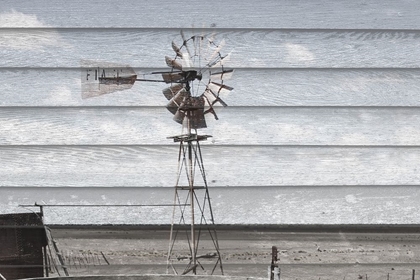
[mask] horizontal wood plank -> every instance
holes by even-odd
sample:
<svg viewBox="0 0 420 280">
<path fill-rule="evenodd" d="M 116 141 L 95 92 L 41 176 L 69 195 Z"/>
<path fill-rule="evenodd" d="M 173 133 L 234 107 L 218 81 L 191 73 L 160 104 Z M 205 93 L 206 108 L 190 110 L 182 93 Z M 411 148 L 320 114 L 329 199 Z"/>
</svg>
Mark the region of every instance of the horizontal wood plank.
<svg viewBox="0 0 420 280">
<path fill-rule="evenodd" d="M 420 189 L 416 186 L 307 186 L 265 187 L 261 186 L 253 188 L 247 187 L 210 188 L 210 193 L 216 224 L 418 224 L 420 220 L 418 214 L 418 202 L 420 198 Z M 157 205 L 173 203 L 174 188 L 104 188 L 100 187 L 90 188 L 79 187 L 75 188 L 29 188 L 25 187 L 13 188 L 7 188 L 1 187 L 0 204 L 5 205 L 0 213 L 25 212 L 29 211 L 17 205 L 35 203 L 51 205 L 61 204 L 84 205 Z M 110 207 L 44 207 L 45 223 L 52 224 L 171 224 L 172 207 Z M 40 209 L 36 207 L 30 209 L 35 210 Z"/>
<path fill-rule="evenodd" d="M 235 69 L 232 78 L 225 83 L 235 88 L 232 92 L 221 98 L 230 106 L 420 106 L 420 69 L 263 69 Z M 159 83 L 138 82 L 130 89 L 87 99 L 82 99 L 81 86 L 81 77 L 86 71 L 79 68 L 36 68 L 32 69 L 22 68 L 0 68 L 0 75 L 2 79 L 0 86 L 0 107 L 15 106 L 161 106 L 168 104 L 161 91 L 168 85 Z M 140 75 L 165 69 L 147 69 L 142 68 L 134 70 Z"/>
<path fill-rule="evenodd" d="M 215 42 L 220 43 L 225 37 L 227 45 L 222 49 L 222 54 L 230 54 L 229 60 L 225 63 L 230 67 L 297 67 L 301 68 L 314 67 L 356 68 L 361 67 L 420 67 L 420 49 L 417 47 L 420 41 L 419 31 L 412 31 L 326 30 L 322 31 L 276 30 L 248 31 L 220 30 L 215 38 Z M 41 29 L 1 28 L 0 33 L 0 45 L 2 49 L 3 58 L 0 62 L 0 67 L 80 67 L 81 59 L 102 60 L 130 65 L 134 67 L 166 67 L 164 56 L 175 54 L 170 45 L 174 39 L 178 45 L 182 44 L 182 39 L 177 30 L 109 29 L 63 29 L 59 30 L 47 29 Z M 187 33 L 187 37 L 196 33 Z"/>
<path fill-rule="evenodd" d="M 339 145 L 379 146 L 420 145 L 420 108 L 390 108 L 386 107 L 376 108 L 357 107 L 353 108 L 319 107 L 228 107 L 218 112 L 219 120 L 215 120 L 212 114 L 206 116 L 208 128 L 199 130 L 199 134 L 209 134 L 213 136 L 202 145 L 318 145 L 322 146 Z M 38 108 L 3 108 L 0 112 L 0 145 L 143 145 L 169 145 L 173 142 L 166 137 L 182 134 L 182 126 L 172 120 L 173 115 L 164 107 L 71 108 Z"/>
<path fill-rule="evenodd" d="M 420 184 L 420 147 L 376 147 L 289 147 L 267 146 L 206 146 L 202 150 L 208 182 L 212 186 L 224 186 L 317 185 L 415 185 Z M 174 186 L 177 168 L 178 147 L 173 146 L 84 146 L 72 147 L 66 146 L 46 147 L 10 147 L 2 146 L 0 150 L 1 165 L 0 163 L 1 186 L 108 186 L 112 187 L 127 186 Z M 197 185 L 201 184 L 197 178 Z"/>
<path fill-rule="evenodd" d="M 143 0 L 139 1 L 135 0 L 121 2 L 100 2 L 76 0 L 71 1 L 57 0 L 52 2 L 36 1 L 14 1 L 10 0 L 2 2 L 3 25 L 10 24 L 23 27 L 34 26 L 73 27 L 178 27 L 186 28 L 197 27 L 219 27 L 242 28 L 246 27 L 275 28 L 281 27 L 304 28 L 387 28 L 419 28 L 419 3 L 415 1 L 356 1 L 334 0 L 312 1 L 286 1 L 266 0 L 257 2 L 249 0 L 238 2 L 220 0 L 193 4 L 189 0 L 175 1 L 165 0 L 157 2 Z"/>
<path fill-rule="evenodd" d="M 0 74 L 2 78 L 0 104 L 0 201 L 2 213 L 22 211 L 17 205 L 43 201 L 47 203 L 106 204 L 138 204 L 171 203 L 176 179 L 178 147 L 165 137 L 180 133 L 180 126 L 172 121 L 161 92 L 167 85 L 154 83 L 137 83 L 129 90 L 86 100 L 81 99 L 82 64 L 84 60 L 116 62 L 133 66 L 139 75 L 166 68 L 165 55 L 172 56 L 171 40 L 181 43 L 179 32 L 182 28 L 187 35 L 215 33 L 216 42 L 227 40 L 221 53 L 230 55 L 225 65 L 236 69 L 233 79 L 226 82 L 234 91 L 223 99 L 230 105 L 219 113 L 220 121 L 209 120 L 209 128 L 201 132 L 214 135 L 202 145 L 207 177 L 212 189 L 217 223 L 251 224 L 366 223 L 418 223 L 420 151 L 420 48 L 420 4 L 415 1 L 355 1 L 333 0 L 291 2 L 283 0 L 243 1 L 239 4 L 231 1 L 208 1 L 194 5 L 187 1 L 145 1 L 128 0 L 124 2 L 48 1 L 13 1 L 5 0 L 0 11 Z M 88 212 L 84 208 L 46 209 L 47 223 L 170 223 L 168 208 L 113 208 Z"/>
</svg>

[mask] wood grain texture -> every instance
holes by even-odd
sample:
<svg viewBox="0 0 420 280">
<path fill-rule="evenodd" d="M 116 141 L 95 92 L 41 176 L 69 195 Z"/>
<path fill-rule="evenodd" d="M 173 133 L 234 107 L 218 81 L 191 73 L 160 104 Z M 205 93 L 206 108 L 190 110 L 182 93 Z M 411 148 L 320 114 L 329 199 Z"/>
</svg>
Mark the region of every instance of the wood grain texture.
<svg viewBox="0 0 420 280">
<path fill-rule="evenodd" d="M 223 49 L 223 54 L 230 54 L 228 65 L 233 68 L 272 67 L 313 67 L 317 68 L 330 67 L 338 68 L 403 67 L 415 68 L 420 66 L 419 31 L 404 30 L 398 31 L 358 30 L 314 30 L 262 30 L 256 31 L 216 30 L 215 42 L 220 42 L 226 37 L 226 45 Z M 1 28 L 0 33 L 0 46 L 4 49 L 3 58 L 0 62 L 0 67 L 80 67 L 80 61 L 84 59 L 117 62 L 135 67 L 166 67 L 164 55 L 175 55 L 170 45 L 174 39 L 179 45 L 182 40 L 177 30 L 112 29 L 43 29 Z"/>
<path fill-rule="evenodd" d="M 418 206 L 420 178 L 420 81 L 420 3 L 413 1 L 278 1 L 208 1 L 193 5 L 187 1 L 100 1 L 7 1 L 2 1 L 0 15 L 0 93 L 0 201 L 4 211 L 20 211 L 18 204 L 44 199 L 49 203 L 146 203 L 171 199 L 176 178 L 178 147 L 165 137 L 180 134 L 180 126 L 172 121 L 162 94 L 165 85 L 137 83 L 129 90 L 86 100 L 81 100 L 81 60 L 116 62 L 133 66 L 138 74 L 167 68 L 164 57 L 174 55 L 171 45 L 172 40 L 180 40 L 179 32 L 182 28 L 188 35 L 216 33 L 216 41 L 227 40 L 222 54 L 230 54 L 227 66 L 236 69 L 232 80 L 226 82 L 236 90 L 223 99 L 230 105 L 219 113 L 220 121 L 209 121 L 209 129 L 201 131 L 214 136 L 202 145 L 208 183 L 214 192 L 216 215 L 219 223 L 419 223 Z M 141 212 L 124 209 L 112 209 L 115 219 L 107 220 L 109 209 L 103 208 L 93 217 L 84 209 L 48 212 L 49 222 L 90 223 L 170 223 L 167 209 L 147 209 Z"/>
<path fill-rule="evenodd" d="M 237 224 L 313 224 L 315 220 L 320 224 L 415 224 L 420 222 L 416 206 L 420 197 L 420 189 L 416 186 L 302 186 L 268 187 L 260 186 L 259 188 L 245 187 L 229 187 L 225 188 L 213 187 L 210 190 L 216 224 L 229 224 L 233 222 Z M 128 188 L 124 187 L 112 188 L 97 187 L 93 188 L 78 187 L 74 188 L 68 187 L 63 188 L 23 187 L 21 188 L 2 188 L 0 203 L 7 206 L 5 211 L 14 212 L 27 212 L 28 210 L 17 206 L 21 204 L 32 204 L 36 201 L 41 204 L 106 205 L 146 205 L 169 204 L 173 203 L 174 188 Z M 171 217 L 171 207 L 125 207 L 44 207 L 45 219 L 48 224 L 164 224 L 169 224 Z"/>
<path fill-rule="evenodd" d="M 372 147 L 326 147 L 228 146 L 209 146 L 202 150 L 209 186 L 265 186 L 298 185 L 415 185 L 420 184 L 420 147 L 403 148 Z M 73 146 L 30 146 L 0 147 L 2 186 L 108 186 L 112 187 L 125 186 L 147 187 L 152 186 L 173 186 L 176 178 L 178 148 L 173 146 Z"/>
<path fill-rule="evenodd" d="M 288 145 L 353 146 L 389 146 L 394 147 L 415 145 L 420 146 L 420 108 L 358 107 L 351 108 L 323 107 L 227 107 L 220 111 L 218 121 L 211 115 L 207 117 L 208 127 L 199 133 L 214 135 L 207 141 L 202 145 Z M 166 137 L 182 134 L 182 127 L 172 120 L 173 115 L 164 107 L 117 107 L 111 108 L 91 107 L 86 108 L 58 107 L 42 108 L 21 108 L 3 108 L 0 112 L 0 145 L 155 145 L 170 145 L 173 141 Z"/>
<path fill-rule="evenodd" d="M 420 69 L 287 69 L 266 69 L 235 69 L 232 79 L 225 81 L 235 89 L 223 99 L 230 106 L 381 106 L 420 106 Z M 89 99 L 81 99 L 81 76 L 84 69 L 76 68 L 36 68 L 32 69 L 22 68 L 0 68 L 0 75 L 3 80 L 0 84 L 0 107 L 15 106 L 152 106 L 163 107 L 167 102 L 161 91 L 168 85 L 157 83 L 136 82 L 132 88 L 127 90 Z M 134 70 L 140 75 L 166 69 L 157 68 L 153 69 L 138 68 Z"/>
<path fill-rule="evenodd" d="M 100 2 L 76 0 L 71 1 L 59 0 L 47 2 L 41 0 L 33 1 L 18 1 L 8 0 L 2 2 L 2 9 L 4 13 L 14 11 L 34 16 L 40 22 L 34 22 L 33 26 L 74 27 L 147 27 L 186 28 L 197 27 L 258 28 L 339 28 L 376 28 L 409 29 L 419 28 L 420 4 L 415 1 L 367 1 L 359 0 L 355 1 L 335 0 L 309 1 L 266 0 L 257 2 L 248 0 L 239 2 L 218 0 L 191 5 L 190 0 L 175 1 L 165 0 L 157 2 L 147 1 Z M 28 27 L 24 22 L 16 21 L 15 26 Z"/>
</svg>

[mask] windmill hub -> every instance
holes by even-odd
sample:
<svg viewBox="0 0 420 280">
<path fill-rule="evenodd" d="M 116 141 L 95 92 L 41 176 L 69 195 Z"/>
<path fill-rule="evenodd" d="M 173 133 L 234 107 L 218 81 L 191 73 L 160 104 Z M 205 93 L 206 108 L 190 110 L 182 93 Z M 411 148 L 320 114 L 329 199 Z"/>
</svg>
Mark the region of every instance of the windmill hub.
<svg viewBox="0 0 420 280">
<path fill-rule="evenodd" d="M 181 75 L 183 76 L 184 80 L 186 83 L 191 82 L 197 79 L 197 80 L 201 81 L 202 77 L 202 74 L 197 72 L 196 70 L 190 70 L 186 71 L 183 71 Z"/>
<path fill-rule="evenodd" d="M 227 94 L 234 89 L 225 84 L 225 80 L 229 79 L 233 72 L 233 69 L 226 69 L 224 66 L 225 59 L 229 56 L 219 53 L 225 43 L 216 44 L 211 37 L 201 36 L 193 36 L 188 39 L 186 39 L 181 31 L 183 42 L 181 46 L 172 41 L 172 48 L 175 53 L 174 57 L 165 56 L 166 65 L 172 68 L 170 71 L 156 72 L 161 74 L 164 82 L 171 85 L 162 91 L 164 95 L 169 101 L 166 107 L 174 116 L 174 120 L 180 124 L 185 125 L 190 129 L 198 129 L 207 127 L 205 115 L 211 113 L 217 121 L 218 118 L 215 111 L 215 106 L 228 106 L 220 97 Z"/>
</svg>

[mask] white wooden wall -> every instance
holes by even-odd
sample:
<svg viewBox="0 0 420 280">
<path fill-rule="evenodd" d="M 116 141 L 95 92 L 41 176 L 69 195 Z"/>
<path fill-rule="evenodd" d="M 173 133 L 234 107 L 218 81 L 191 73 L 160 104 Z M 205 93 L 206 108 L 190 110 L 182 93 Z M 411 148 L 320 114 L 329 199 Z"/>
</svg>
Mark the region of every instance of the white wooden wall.
<svg viewBox="0 0 420 280">
<path fill-rule="evenodd" d="M 216 33 L 216 39 L 226 39 L 225 52 L 231 54 L 228 66 L 236 70 L 228 84 L 235 90 L 224 100 L 230 105 L 219 113 L 220 121 L 209 121 L 209 128 L 201 131 L 214 137 L 202 145 L 217 223 L 419 223 L 420 139 L 420 1 L 288 1 L 284 0 L 244 1 L 64 1 L 5 1 L 0 2 L 0 185 L 1 212 L 16 211 L 18 204 L 44 201 L 48 204 L 65 203 L 109 203 L 114 204 L 171 203 L 174 186 L 177 162 L 177 146 L 165 137 L 180 134 L 181 128 L 165 108 L 166 100 L 160 92 L 166 85 L 138 82 L 129 90 L 85 100 L 81 99 L 80 62 L 86 59 L 130 64 L 139 74 L 166 68 L 164 55 L 174 55 L 170 45 L 182 29 L 189 34 Z M 54 209 L 47 217 L 48 222 L 101 223 L 168 223 L 170 216 L 168 209 L 142 210 L 146 215 L 115 209 L 115 217 Z"/>
</svg>

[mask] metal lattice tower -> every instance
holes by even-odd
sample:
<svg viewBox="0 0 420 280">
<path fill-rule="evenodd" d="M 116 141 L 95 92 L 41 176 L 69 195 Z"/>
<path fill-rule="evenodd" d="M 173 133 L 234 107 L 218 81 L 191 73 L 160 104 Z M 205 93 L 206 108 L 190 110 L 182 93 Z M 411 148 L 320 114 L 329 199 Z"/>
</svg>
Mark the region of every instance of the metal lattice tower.
<svg viewBox="0 0 420 280">
<path fill-rule="evenodd" d="M 170 268 L 178 275 L 174 261 L 186 260 L 187 264 L 182 274 L 190 273 L 197 274 L 197 269 L 202 271 L 208 273 L 206 266 L 210 266 L 212 275 L 219 266 L 222 276 L 223 272 L 222 260 L 220 252 L 213 214 L 200 145 L 200 141 L 206 140 L 210 135 L 199 135 L 190 133 L 188 134 L 172 137 L 175 142 L 179 142 L 178 173 L 175 187 L 174 204 L 180 206 L 174 206 L 173 213 L 170 236 L 170 241 L 168 253 L 168 274 Z M 187 179 L 188 185 L 181 184 L 182 175 Z M 206 242 L 207 247 L 199 248 L 203 242 Z M 185 239 L 179 242 L 183 231 Z M 196 184 L 197 178 L 201 179 L 200 185 Z M 202 240 L 203 235 L 207 235 L 207 240 Z M 188 254 L 180 256 L 179 252 Z"/>
</svg>

